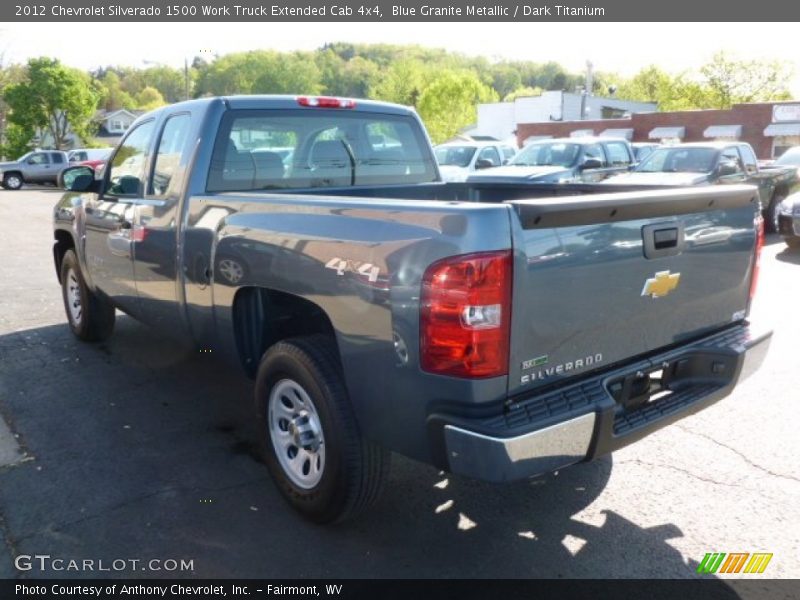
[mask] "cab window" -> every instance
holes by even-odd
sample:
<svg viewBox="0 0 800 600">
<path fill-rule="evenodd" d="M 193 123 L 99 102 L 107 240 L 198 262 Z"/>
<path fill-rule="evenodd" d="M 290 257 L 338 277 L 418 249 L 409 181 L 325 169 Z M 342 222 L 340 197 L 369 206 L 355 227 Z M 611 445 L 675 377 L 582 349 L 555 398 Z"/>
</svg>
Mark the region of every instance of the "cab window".
<svg viewBox="0 0 800 600">
<path fill-rule="evenodd" d="M 174 175 L 178 168 L 182 154 L 184 150 L 188 136 L 190 123 L 190 115 L 186 113 L 170 116 L 164 125 L 156 154 L 151 183 L 150 194 L 157 196 L 163 196 L 167 194 Z"/>
<path fill-rule="evenodd" d="M 502 161 L 498 152 L 496 148 L 490 146 L 482 149 L 478 155 L 476 161 L 485 160 L 489 161 L 493 167 L 501 166 Z"/>
<path fill-rule="evenodd" d="M 114 196 L 142 196 L 144 191 L 145 165 L 154 127 L 154 121 L 148 121 L 136 126 L 126 137 L 116 152 L 108 167 L 108 181 L 107 194 Z"/>
<path fill-rule="evenodd" d="M 628 167 L 631 163 L 631 158 L 627 147 L 625 144 L 618 142 L 611 142 L 606 144 L 606 150 L 608 157 L 609 165 L 615 167 Z"/>
<path fill-rule="evenodd" d="M 740 151 L 743 158 L 744 162 L 745 171 L 750 175 L 754 175 L 758 173 L 757 159 L 754 153 L 750 147 L 744 145 L 740 147 Z"/>
<path fill-rule="evenodd" d="M 723 150 L 721 160 L 724 162 L 731 162 L 735 164 L 738 172 L 743 170 L 742 162 L 738 150 L 734 147 L 729 147 Z"/>
<path fill-rule="evenodd" d="M 27 163 L 33 165 L 40 165 L 49 164 L 49 160 L 46 153 L 34 153 L 27 159 Z"/>
<path fill-rule="evenodd" d="M 600 161 L 602 167 L 607 166 L 606 158 L 601 145 L 599 144 L 591 144 L 584 147 L 584 159 L 596 159 Z"/>
</svg>

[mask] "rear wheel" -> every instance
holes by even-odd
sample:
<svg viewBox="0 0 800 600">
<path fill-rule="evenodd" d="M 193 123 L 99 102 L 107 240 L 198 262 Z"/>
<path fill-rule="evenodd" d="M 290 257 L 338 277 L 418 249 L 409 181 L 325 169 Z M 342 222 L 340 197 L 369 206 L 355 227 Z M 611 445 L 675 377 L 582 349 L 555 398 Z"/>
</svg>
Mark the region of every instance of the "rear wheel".
<svg viewBox="0 0 800 600">
<path fill-rule="evenodd" d="M 3 182 L 3 187 L 10 190 L 19 190 L 22 186 L 24 182 L 22 176 L 17 173 L 8 173 L 4 175 Z"/>
<path fill-rule="evenodd" d="M 84 341 L 100 341 L 105 339 L 112 333 L 115 320 L 115 308 L 107 299 L 92 292 L 84 281 L 77 258 L 73 250 L 68 250 L 63 257 L 61 268 L 62 295 L 70 328 L 75 336 Z"/>
<path fill-rule="evenodd" d="M 328 337 L 316 335 L 290 339 L 276 344 L 267 351 L 260 364 L 256 381 L 256 405 L 262 453 L 273 479 L 288 502 L 304 516 L 319 524 L 345 520 L 356 515 L 374 503 L 378 497 L 387 474 L 390 457 L 389 453 L 363 437 L 349 401 L 334 346 Z"/>
</svg>

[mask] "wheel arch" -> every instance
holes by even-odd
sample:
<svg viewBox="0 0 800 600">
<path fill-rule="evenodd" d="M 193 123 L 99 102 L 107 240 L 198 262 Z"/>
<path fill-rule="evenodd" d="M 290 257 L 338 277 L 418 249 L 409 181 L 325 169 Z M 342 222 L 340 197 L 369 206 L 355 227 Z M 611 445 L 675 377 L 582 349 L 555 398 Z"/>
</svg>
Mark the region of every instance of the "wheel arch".
<svg viewBox="0 0 800 600">
<path fill-rule="evenodd" d="M 53 247 L 53 251 L 54 263 L 58 280 L 61 284 L 61 267 L 64 256 L 69 249 L 75 250 L 76 246 L 74 238 L 70 232 L 63 229 L 55 229 L 54 236 L 55 241 Z"/>
<path fill-rule="evenodd" d="M 237 289 L 232 308 L 232 319 L 236 349 L 240 363 L 250 378 L 255 376 L 261 358 L 268 348 L 279 341 L 299 336 L 321 334 L 331 339 L 339 360 L 339 349 L 335 331 L 331 319 L 321 307 L 308 299 L 289 293 L 264 287 L 248 286 Z"/>
</svg>

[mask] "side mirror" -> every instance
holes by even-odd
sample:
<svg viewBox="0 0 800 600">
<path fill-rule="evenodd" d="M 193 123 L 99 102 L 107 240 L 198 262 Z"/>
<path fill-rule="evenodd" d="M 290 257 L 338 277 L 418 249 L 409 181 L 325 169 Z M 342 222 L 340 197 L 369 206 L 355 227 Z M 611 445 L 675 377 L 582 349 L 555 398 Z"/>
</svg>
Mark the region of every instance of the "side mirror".
<svg viewBox="0 0 800 600">
<path fill-rule="evenodd" d="M 585 158 L 581 165 L 581 169 L 597 169 L 603 167 L 603 163 L 597 158 L 589 157 L 590 158 Z"/>
<path fill-rule="evenodd" d="M 85 166 L 77 166 L 65 169 L 60 173 L 59 178 L 61 187 L 68 191 L 83 192 L 88 191 L 95 185 L 95 172 L 91 167 Z"/>
<path fill-rule="evenodd" d="M 489 168 L 491 168 L 495 166 L 490 160 L 486 159 L 478 159 L 475 164 L 475 169 L 478 170 Z"/>
<path fill-rule="evenodd" d="M 724 160 L 719 163 L 717 171 L 718 176 L 726 176 L 738 174 L 740 171 L 736 162 L 732 160 Z"/>
</svg>

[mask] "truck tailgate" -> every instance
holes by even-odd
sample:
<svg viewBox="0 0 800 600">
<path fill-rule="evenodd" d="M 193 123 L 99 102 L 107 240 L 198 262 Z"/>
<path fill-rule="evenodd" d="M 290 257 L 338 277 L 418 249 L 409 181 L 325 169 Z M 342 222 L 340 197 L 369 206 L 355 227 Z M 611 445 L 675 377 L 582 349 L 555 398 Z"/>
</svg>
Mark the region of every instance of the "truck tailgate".
<svg viewBox="0 0 800 600">
<path fill-rule="evenodd" d="M 508 394 L 513 396 L 702 336 L 744 318 L 748 305 L 756 238 L 754 222 L 759 210 L 757 189 L 750 186 L 721 186 L 717 187 L 509 201 L 518 219 L 511 218 L 515 251 Z"/>
</svg>

